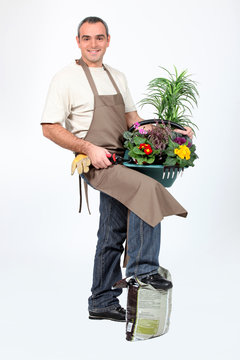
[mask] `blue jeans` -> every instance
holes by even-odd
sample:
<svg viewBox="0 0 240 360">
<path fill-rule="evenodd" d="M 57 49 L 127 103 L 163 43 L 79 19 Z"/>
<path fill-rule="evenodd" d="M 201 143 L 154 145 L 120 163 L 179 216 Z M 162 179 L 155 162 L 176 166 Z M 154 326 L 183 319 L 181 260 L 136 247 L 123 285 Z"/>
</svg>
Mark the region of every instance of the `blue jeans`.
<svg viewBox="0 0 240 360">
<path fill-rule="evenodd" d="M 97 312 L 97 311 L 110 310 L 119 306 L 118 296 L 122 293 L 122 289 L 112 289 L 113 285 L 122 278 L 120 263 L 120 258 L 124 249 L 123 244 L 126 239 L 127 233 L 127 225 L 128 209 L 118 201 L 104 193 L 100 192 L 100 221 L 98 233 L 98 240 L 94 263 L 93 278 L 93 282 L 91 290 L 92 294 L 89 298 L 89 310 Z M 133 275 L 137 276 L 157 272 L 159 265 L 159 258 L 161 230 L 160 223 L 155 227 L 151 227 L 132 212 L 130 211 L 129 217 L 128 234 L 128 252 L 129 260 L 126 269 L 126 276 L 128 277 Z"/>
</svg>

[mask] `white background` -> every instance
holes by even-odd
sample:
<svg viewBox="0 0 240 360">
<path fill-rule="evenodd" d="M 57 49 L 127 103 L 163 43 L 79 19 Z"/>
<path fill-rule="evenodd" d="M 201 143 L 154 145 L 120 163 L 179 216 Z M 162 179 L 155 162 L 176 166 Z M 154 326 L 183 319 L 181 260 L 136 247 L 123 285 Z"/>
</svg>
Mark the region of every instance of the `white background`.
<svg viewBox="0 0 240 360">
<path fill-rule="evenodd" d="M 181 358 L 186 360 L 239 359 L 239 199 L 239 112 L 237 106 L 239 102 L 239 2 L 235 0 L 167 1 L 158 0 L 98 1 L 65 1 L 1 0 L 1 65 L 1 131 L 0 135 L 1 167 L 0 320 L 0 356 L 2 360 L 27 360 L 120 359 L 125 358 L 174 360 Z M 151 78 L 163 75 L 158 65 L 173 69 L 173 64 L 180 70 L 188 69 L 199 84 L 199 107 L 194 110 L 194 120 L 200 128 L 195 141 L 199 158 L 195 168 L 186 171 L 169 191 L 190 211 L 187 219 L 172 217 L 164 219 L 162 229 L 161 265 L 169 269 L 174 280 L 173 309 L 169 334 L 143 342 L 130 343 L 125 340 L 125 324 L 103 321 L 88 321 L 87 301 L 90 291 L 98 218 L 98 192 L 90 191 L 92 215 L 88 215 L 85 206 L 82 214 L 78 215 L 78 176 L 70 177 L 70 167 L 73 156 L 71 152 L 60 148 L 43 137 L 39 125 L 49 83 L 54 73 L 81 55 L 75 43 L 76 28 L 81 19 L 90 15 L 100 16 L 108 22 L 112 39 L 104 61 L 125 73 L 134 99 L 137 103 L 142 97 Z M 143 118 L 152 117 L 152 108 L 138 111 Z M 126 301 L 126 292 L 122 297 L 122 306 Z"/>
</svg>

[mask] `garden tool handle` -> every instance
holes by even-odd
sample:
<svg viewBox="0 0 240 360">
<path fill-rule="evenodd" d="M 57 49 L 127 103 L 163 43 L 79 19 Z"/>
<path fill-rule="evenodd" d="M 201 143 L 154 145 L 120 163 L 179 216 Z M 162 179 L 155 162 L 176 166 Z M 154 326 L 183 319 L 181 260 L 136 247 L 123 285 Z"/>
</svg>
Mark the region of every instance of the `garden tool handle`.
<svg viewBox="0 0 240 360">
<path fill-rule="evenodd" d="M 148 120 L 144 120 L 139 122 L 139 126 L 150 124 L 153 124 L 157 122 L 157 123 L 161 124 L 163 121 L 165 125 L 166 125 L 170 123 L 171 127 L 172 127 L 185 131 L 186 129 L 181 125 L 174 122 L 161 119 L 150 119 Z M 135 128 L 133 124 L 129 129 L 130 132 L 134 130 Z"/>
<path fill-rule="evenodd" d="M 120 156 L 114 153 L 112 154 L 108 154 L 106 155 L 108 159 L 111 163 L 115 165 L 123 162 L 123 157 Z"/>
</svg>

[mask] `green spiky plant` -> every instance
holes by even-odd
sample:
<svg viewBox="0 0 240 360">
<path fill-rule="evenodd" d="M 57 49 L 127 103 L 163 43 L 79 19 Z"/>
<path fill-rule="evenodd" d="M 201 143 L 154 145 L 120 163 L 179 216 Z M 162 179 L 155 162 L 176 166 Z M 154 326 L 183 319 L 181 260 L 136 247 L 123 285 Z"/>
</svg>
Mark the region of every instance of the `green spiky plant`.
<svg viewBox="0 0 240 360">
<path fill-rule="evenodd" d="M 141 107 L 148 104 L 153 105 L 157 111 L 153 113 L 160 118 L 168 121 L 172 121 L 183 126 L 197 127 L 190 119 L 192 115 L 191 107 L 197 106 L 197 98 L 199 94 L 196 87 L 196 82 L 190 79 L 190 75 L 187 75 L 187 69 L 178 74 L 176 67 L 174 65 L 174 74 L 170 73 L 167 69 L 160 67 L 168 73 L 169 78 L 156 78 L 149 82 L 146 97 L 139 102 Z"/>
</svg>

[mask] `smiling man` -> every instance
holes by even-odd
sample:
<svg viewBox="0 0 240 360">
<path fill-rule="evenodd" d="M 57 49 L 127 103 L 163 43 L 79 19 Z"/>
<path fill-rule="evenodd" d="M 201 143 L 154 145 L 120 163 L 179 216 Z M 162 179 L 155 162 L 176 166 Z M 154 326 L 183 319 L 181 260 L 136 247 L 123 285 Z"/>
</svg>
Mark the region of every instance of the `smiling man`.
<svg viewBox="0 0 240 360">
<path fill-rule="evenodd" d="M 108 33 L 108 31 L 101 22 L 90 24 L 92 23 L 83 23 L 79 30 L 79 34 L 76 38 L 77 43 L 81 51 L 83 61 L 90 67 L 102 67 L 102 63 L 103 57 L 110 42 L 110 36 Z"/>
<path fill-rule="evenodd" d="M 125 76 L 119 71 L 103 63 L 103 58 L 110 41 L 107 24 L 101 19 L 96 17 L 88 17 L 79 24 L 76 40 L 81 52 L 81 58 L 58 72 L 54 77 L 50 86 L 41 122 L 44 136 L 61 146 L 74 152 L 86 154 L 91 161 L 92 166 L 84 178 L 91 186 L 100 191 L 100 219 L 97 245 L 94 263 L 92 294 L 89 298 L 89 319 L 108 319 L 118 321 L 125 321 L 125 310 L 120 306 L 118 297 L 121 293 L 121 289 L 112 289 L 113 284 L 120 280 L 122 276 L 120 265 L 120 258 L 123 251 L 123 244 L 128 234 L 128 255 L 129 259 L 126 270 L 126 276 L 138 276 L 142 281 L 161 289 L 168 289 L 172 287 L 172 283 L 158 275 L 160 242 L 160 223 L 164 216 L 175 215 L 186 216 L 186 211 L 167 191 L 162 185 L 153 179 L 121 165 L 112 165 L 107 156 L 113 153 L 123 155 L 122 133 L 135 122 L 142 120 L 138 115 L 127 85 Z M 191 129 L 187 128 L 185 133 L 191 137 Z M 86 232 L 83 236 L 83 240 L 88 241 Z"/>
</svg>

